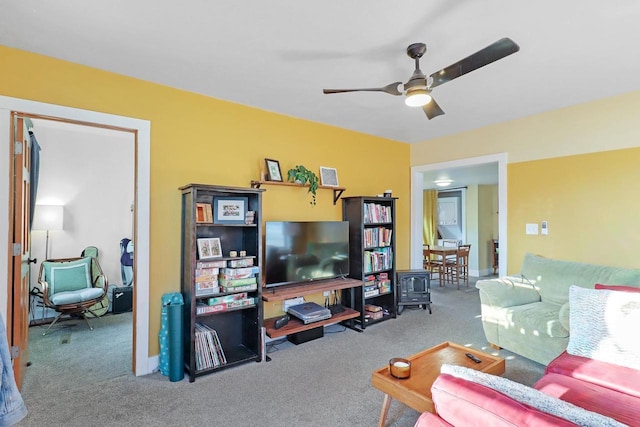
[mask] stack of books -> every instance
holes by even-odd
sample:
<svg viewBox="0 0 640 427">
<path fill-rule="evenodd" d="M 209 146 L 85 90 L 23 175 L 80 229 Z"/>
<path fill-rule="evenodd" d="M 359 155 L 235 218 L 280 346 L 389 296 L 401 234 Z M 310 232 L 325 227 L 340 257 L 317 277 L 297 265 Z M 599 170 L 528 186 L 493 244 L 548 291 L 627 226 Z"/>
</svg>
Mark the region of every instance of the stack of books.
<svg viewBox="0 0 640 427">
<path fill-rule="evenodd" d="M 251 306 L 256 304 L 256 298 L 247 296 L 249 295 L 245 292 L 241 292 L 218 297 L 209 298 L 206 304 L 205 302 L 199 301 L 196 306 L 196 313 L 201 314 L 214 313 L 229 310 L 227 309 Z"/>
<path fill-rule="evenodd" d="M 195 276 L 195 290 L 196 296 L 205 296 L 219 293 L 220 291 L 218 280 L 219 268 L 227 266 L 226 265 L 225 261 L 198 261 L 196 265 Z"/>
<path fill-rule="evenodd" d="M 195 323 L 195 339 L 196 361 L 196 369 L 200 370 L 212 368 L 226 364 L 227 362 L 222 346 L 216 331 L 206 325 Z"/>
<path fill-rule="evenodd" d="M 218 277 L 219 284 L 224 292 L 237 292 L 252 291 L 257 289 L 257 280 L 256 276 L 259 271 L 259 267 L 253 266 L 246 266 L 248 267 L 229 268 L 231 267 L 221 268 Z M 229 263 L 233 261 L 245 261 L 243 260 L 230 260 Z M 252 261 L 253 261 L 253 258 L 248 258 Z"/>
<path fill-rule="evenodd" d="M 383 312 L 384 314 L 382 307 L 371 304 L 366 304 L 365 307 L 365 319 L 377 320 L 383 317 Z"/>
</svg>

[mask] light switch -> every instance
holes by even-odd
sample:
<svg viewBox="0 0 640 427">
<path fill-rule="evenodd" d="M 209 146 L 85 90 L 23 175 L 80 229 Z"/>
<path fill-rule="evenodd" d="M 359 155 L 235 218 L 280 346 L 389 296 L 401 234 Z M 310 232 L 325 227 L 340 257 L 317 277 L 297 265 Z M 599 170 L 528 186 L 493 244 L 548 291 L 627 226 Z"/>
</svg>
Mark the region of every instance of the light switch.
<svg viewBox="0 0 640 427">
<path fill-rule="evenodd" d="M 542 221 L 541 224 L 541 234 L 544 235 L 548 235 L 548 222 L 546 221 Z"/>
<path fill-rule="evenodd" d="M 530 223 L 526 224 L 526 235 L 538 235 L 538 224 L 536 223 Z"/>
</svg>

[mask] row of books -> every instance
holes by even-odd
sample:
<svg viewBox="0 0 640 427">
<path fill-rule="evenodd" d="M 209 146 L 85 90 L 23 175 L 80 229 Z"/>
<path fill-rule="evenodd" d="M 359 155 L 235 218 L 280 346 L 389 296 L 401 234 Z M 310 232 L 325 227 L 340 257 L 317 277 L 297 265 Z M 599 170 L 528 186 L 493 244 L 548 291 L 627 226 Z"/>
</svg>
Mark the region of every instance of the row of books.
<svg viewBox="0 0 640 427">
<path fill-rule="evenodd" d="M 256 274 L 260 271 L 258 267 L 253 266 L 253 257 L 234 260 L 202 261 L 198 261 L 196 265 L 195 276 L 195 292 L 196 296 L 204 296 L 213 295 L 223 292 L 239 292 L 257 290 L 257 283 Z"/>
<path fill-rule="evenodd" d="M 387 228 L 383 227 L 379 227 L 375 228 L 368 228 L 364 230 L 364 246 L 367 248 L 387 246 L 391 246 L 392 229 Z"/>
<path fill-rule="evenodd" d="M 226 357 L 223 350 L 222 346 L 216 331 L 206 325 L 195 323 L 195 342 L 196 364 L 196 369 L 199 370 L 207 369 L 223 365 L 227 363 Z"/>
<path fill-rule="evenodd" d="M 363 262 L 364 264 L 363 269 L 366 274 L 374 271 L 387 270 L 392 268 L 393 264 L 393 252 L 391 247 L 384 247 L 372 250 L 367 250 L 363 252 Z"/>
<path fill-rule="evenodd" d="M 388 223 L 393 221 L 391 206 L 387 206 L 374 203 L 366 203 L 363 205 L 364 209 L 364 216 L 363 220 L 365 224 L 378 223 Z"/>
</svg>

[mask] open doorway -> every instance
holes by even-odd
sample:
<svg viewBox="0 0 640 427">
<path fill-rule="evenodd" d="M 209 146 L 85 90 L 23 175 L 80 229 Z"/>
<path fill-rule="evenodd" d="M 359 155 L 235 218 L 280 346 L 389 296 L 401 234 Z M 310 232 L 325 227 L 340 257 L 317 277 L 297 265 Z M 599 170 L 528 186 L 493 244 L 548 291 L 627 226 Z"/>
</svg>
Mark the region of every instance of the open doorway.
<svg viewBox="0 0 640 427">
<path fill-rule="evenodd" d="M 135 289 L 133 325 L 133 370 L 136 375 L 144 375 L 152 372 L 156 364 L 148 356 L 149 332 L 149 212 L 150 198 L 149 194 L 150 166 L 150 123 L 144 120 L 49 104 L 0 96 L 0 148 L 0 163 L 9 164 L 11 125 L 11 112 L 16 111 L 32 116 L 37 116 L 72 122 L 79 124 L 92 124 L 102 127 L 132 131 L 136 136 L 135 159 L 135 226 L 134 241 L 136 245 L 135 270 Z M 0 281 L 0 294 L 8 295 L 8 286 L 12 286 L 13 264 L 5 260 L 13 259 L 8 252 L 11 244 L 0 245 L 0 275 L 10 279 L 6 281 Z M 5 224 L 0 229 L 0 239 L 8 243 L 10 238 L 9 227 L 12 223 L 7 211 L 0 211 L 0 224 Z M 8 174 L 0 174 L 0 199 L 9 204 L 10 199 Z M 5 316 L 10 313 L 18 312 L 8 306 L 7 298 L 0 298 L 0 309 Z M 29 299 L 24 297 L 25 305 Z"/>
<path fill-rule="evenodd" d="M 507 199 L 506 184 L 506 154 L 498 154 L 427 165 L 412 166 L 411 181 L 411 267 L 417 269 L 422 268 L 422 247 L 423 205 L 424 175 L 447 169 L 472 168 L 480 165 L 495 164 L 498 175 L 498 229 L 500 250 L 499 255 L 500 275 L 504 275 L 506 271 L 506 243 L 507 239 L 506 214 Z"/>
<path fill-rule="evenodd" d="M 69 389 L 69 384 L 78 385 L 87 377 L 107 379 L 130 373 L 132 369 L 132 314 L 120 315 L 131 310 L 132 288 L 123 288 L 121 253 L 121 239 L 130 240 L 133 235 L 135 167 L 135 134 L 131 132 L 44 118 L 33 118 L 29 120 L 31 134 L 36 137 L 39 150 L 38 183 L 33 182 L 31 188 L 36 189 L 30 256 L 35 262 L 30 279 L 29 340 L 29 367 L 25 372 L 24 387 L 53 387 L 59 390 Z M 98 263 L 108 282 L 108 295 L 93 311 L 99 318 L 89 315 L 88 321 L 72 316 L 62 316 L 61 320 L 52 324 L 58 313 L 43 304 L 41 288 L 38 282 L 40 267 L 45 259 L 77 258 L 89 248 L 93 248 Z M 105 341 L 112 345 L 110 355 L 122 363 L 114 364 L 108 359 L 94 358 L 95 351 L 106 345 Z M 65 371 L 65 375 L 50 375 L 46 385 L 37 383 L 44 373 Z M 129 303 L 128 308 L 122 302 L 126 299 Z M 113 304 L 114 291 L 117 298 Z"/>
</svg>

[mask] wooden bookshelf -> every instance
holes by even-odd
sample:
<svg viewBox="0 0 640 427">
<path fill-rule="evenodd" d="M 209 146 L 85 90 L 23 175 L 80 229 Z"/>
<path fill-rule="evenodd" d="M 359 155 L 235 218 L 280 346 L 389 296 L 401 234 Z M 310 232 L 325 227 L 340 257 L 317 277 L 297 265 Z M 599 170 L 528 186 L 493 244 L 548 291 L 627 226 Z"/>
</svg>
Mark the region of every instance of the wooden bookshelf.
<svg viewBox="0 0 640 427">
<path fill-rule="evenodd" d="M 263 185 L 285 186 L 298 187 L 309 187 L 309 184 L 300 184 L 291 182 L 271 181 L 258 180 L 251 181 L 251 188 L 259 188 Z M 326 186 L 319 185 L 317 189 L 324 189 L 333 190 L 333 204 L 336 205 L 337 201 L 341 196 L 346 189 L 342 187 Z"/>
</svg>

